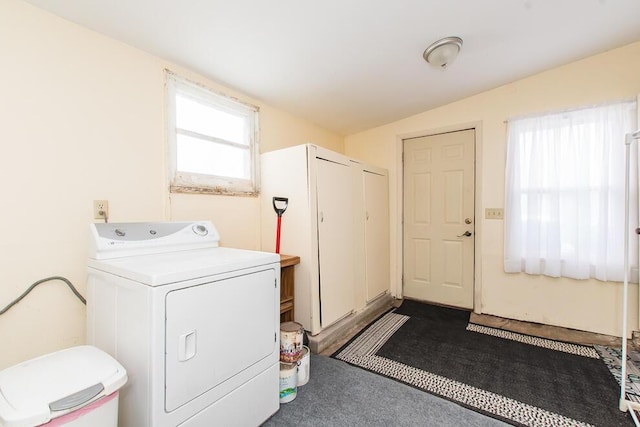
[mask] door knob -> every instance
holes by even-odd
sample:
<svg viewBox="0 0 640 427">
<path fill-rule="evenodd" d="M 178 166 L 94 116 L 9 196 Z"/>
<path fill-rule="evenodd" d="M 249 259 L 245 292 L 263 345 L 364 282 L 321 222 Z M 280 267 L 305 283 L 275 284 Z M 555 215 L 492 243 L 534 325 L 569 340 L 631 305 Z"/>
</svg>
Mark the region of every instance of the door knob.
<svg viewBox="0 0 640 427">
<path fill-rule="evenodd" d="M 457 235 L 457 237 L 468 237 L 472 235 L 472 233 L 468 230 L 466 231 L 462 234 L 461 235 Z"/>
</svg>

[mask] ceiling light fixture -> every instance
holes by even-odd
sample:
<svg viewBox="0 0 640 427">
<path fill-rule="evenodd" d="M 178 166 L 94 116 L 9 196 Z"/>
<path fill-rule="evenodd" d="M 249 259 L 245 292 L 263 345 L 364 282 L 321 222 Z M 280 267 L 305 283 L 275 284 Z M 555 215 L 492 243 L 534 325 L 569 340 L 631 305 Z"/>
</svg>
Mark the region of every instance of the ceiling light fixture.
<svg viewBox="0 0 640 427">
<path fill-rule="evenodd" d="M 453 36 L 454 37 L 445 37 L 431 44 L 423 53 L 423 58 L 430 64 L 439 68 L 445 68 L 455 60 L 462 46 L 463 42 L 461 38 Z"/>
</svg>

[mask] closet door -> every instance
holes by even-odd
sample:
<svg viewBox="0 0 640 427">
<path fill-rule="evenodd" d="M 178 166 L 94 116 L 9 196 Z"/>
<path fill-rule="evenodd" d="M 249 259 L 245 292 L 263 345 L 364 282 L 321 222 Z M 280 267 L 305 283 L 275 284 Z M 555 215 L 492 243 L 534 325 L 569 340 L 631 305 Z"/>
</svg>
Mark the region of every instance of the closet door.
<svg viewBox="0 0 640 427">
<path fill-rule="evenodd" d="M 374 173 L 364 170 L 363 175 L 364 186 L 365 220 L 365 268 L 366 298 L 368 302 L 390 289 L 389 280 L 390 276 L 389 267 L 390 260 L 389 231 L 389 214 L 388 181 L 387 176 Z"/>
<path fill-rule="evenodd" d="M 355 307 L 354 296 L 353 236 L 352 227 L 353 220 L 352 193 L 352 177 L 349 165 L 317 158 L 318 239 L 319 249 L 320 313 L 320 319 L 323 329 L 353 311 Z"/>
</svg>

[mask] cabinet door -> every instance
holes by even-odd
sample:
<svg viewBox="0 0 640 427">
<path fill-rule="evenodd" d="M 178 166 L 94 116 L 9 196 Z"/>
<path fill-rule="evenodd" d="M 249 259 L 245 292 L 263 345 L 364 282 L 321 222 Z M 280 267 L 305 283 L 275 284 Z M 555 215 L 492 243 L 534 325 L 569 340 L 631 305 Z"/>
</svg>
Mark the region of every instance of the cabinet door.
<svg viewBox="0 0 640 427">
<path fill-rule="evenodd" d="M 366 269 L 365 274 L 367 303 L 389 289 L 389 272 L 390 252 L 389 241 L 389 214 L 388 183 L 387 176 L 364 171 L 365 227 L 365 259 Z"/>
<path fill-rule="evenodd" d="M 318 236 L 319 254 L 320 304 L 321 326 L 325 328 L 354 310 L 354 285 L 352 212 L 352 179 L 350 166 L 321 159 L 317 159 Z"/>
</svg>

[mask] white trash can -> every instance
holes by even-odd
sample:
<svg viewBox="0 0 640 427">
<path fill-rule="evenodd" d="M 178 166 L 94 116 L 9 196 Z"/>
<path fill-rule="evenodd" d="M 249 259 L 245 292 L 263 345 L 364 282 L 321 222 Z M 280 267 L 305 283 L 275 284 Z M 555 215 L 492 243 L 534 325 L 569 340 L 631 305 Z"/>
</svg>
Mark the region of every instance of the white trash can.
<svg viewBox="0 0 640 427">
<path fill-rule="evenodd" d="M 116 427 L 118 422 L 118 391 L 127 381 L 126 370 L 114 359 L 106 353 L 93 346 L 77 346 L 29 360 L 0 371 L 0 427 L 28 427 L 37 426 L 50 422 L 47 427 L 63 426 L 70 427 Z"/>
</svg>

